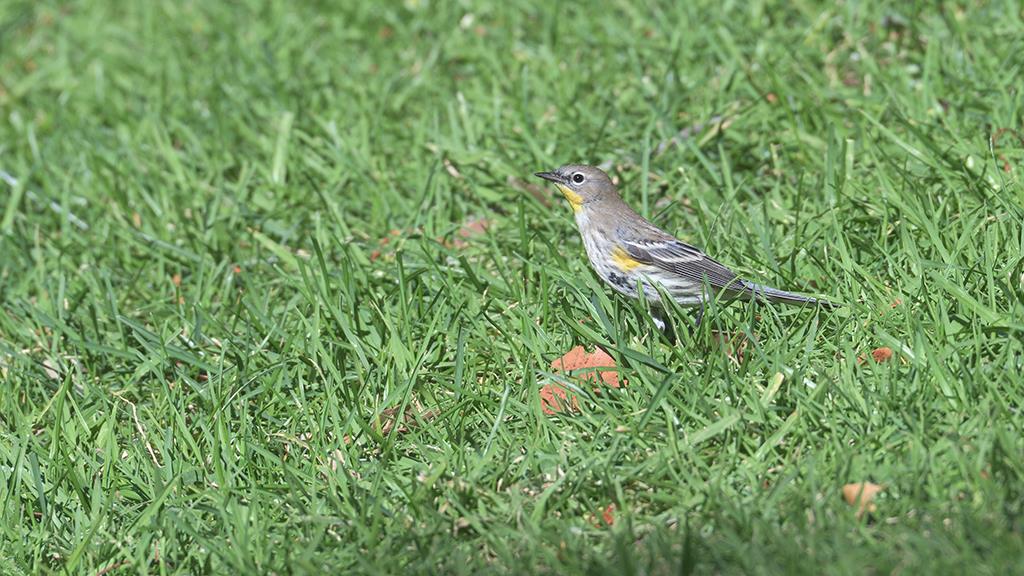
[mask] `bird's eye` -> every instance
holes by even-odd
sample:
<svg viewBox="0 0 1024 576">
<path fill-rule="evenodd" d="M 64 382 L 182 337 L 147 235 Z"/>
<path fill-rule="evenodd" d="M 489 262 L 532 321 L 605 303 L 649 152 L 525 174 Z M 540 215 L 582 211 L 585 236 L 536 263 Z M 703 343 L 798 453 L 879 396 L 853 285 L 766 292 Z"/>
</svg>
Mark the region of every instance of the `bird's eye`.
<svg viewBox="0 0 1024 576">
<path fill-rule="evenodd" d="M 572 177 L 572 181 L 576 184 L 582 184 L 585 179 L 582 173 L 575 173 Z"/>
</svg>

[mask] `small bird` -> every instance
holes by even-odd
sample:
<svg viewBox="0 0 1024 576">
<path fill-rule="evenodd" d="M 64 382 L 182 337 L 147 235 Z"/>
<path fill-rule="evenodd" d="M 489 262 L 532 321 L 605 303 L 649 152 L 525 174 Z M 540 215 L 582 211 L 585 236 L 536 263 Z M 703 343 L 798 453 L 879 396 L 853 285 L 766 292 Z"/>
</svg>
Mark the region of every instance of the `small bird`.
<svg viewBox="0 0 1024 576">
<path fill-rule="evenodd" d="M 753 300 L 779 303 L 836 307 L 832 302 L 799 295 L 743 280 L 730 270 L 697 248 L 679 240 L 642 217 L 624 202 L 608 175 L 598 167 L 569 164 L 550 172 L 538 172 L 536 176 L 554 183 L 572 207 L 588 258 L 597 275 L 618 292 L 633 298 L 638 298 L 638 287 L 649 302 L 657 308 L 660 300 L 657 285 L 678 304 L 685 307 L 700 307 L 695 323 L 700 324 L 707 297 L 720 297 L 725 300 Z M 659 327 L 664 329 L 664 321 L 654 318 Z"/>
</svg>

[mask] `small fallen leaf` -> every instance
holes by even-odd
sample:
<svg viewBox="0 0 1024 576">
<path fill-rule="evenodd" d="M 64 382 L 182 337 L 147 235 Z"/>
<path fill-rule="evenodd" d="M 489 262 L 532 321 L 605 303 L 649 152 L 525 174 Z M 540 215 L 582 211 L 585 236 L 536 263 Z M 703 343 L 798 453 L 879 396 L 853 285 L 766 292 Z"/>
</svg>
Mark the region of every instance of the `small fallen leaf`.
<svg viewBox="0 0 1024 576">
<path fill-rule="evenodd" d="M 418 401 L 413 399 L 406 407 L 401 419 L 399 419 L 398 414 L 399 407 L 392 407 L 382 410 L 379 416 L 380 428 L 381 435 L 386 436 L 397 426 L 396 432 L 400 434 L 404 434 L 417 424 L 417 419 L 424 421 L 430 421 L 440 413 L 436 410 L 424 410 Z"/>
<path fill-rule="evenodd" d="M 614 515 L 616 508 L 614 503 L 607 506 L 602 513 L 602 517 L 604 521 L 607 526 L 612 526 L 615 520 Z"/>
<path fill-rule="evenodd" d="M 893 356 L 893 351 L 888 347 L 879 347 L 872 351 L 871 355 L 875 362 L 879 363 L 883 363 L 889 361 Z"/>
<path fill-rule="evenodd" d="M 438 242 L 447 248 L 452 249 L 462 249 L 469 245 L 465 240 L 485 233 L 490 225 L 490 221 L 484 218 L 478 218 L 465 221 L 458 231 L 455 239 L 450 241 L 441 237 L 437 238 Z"/>
<path fill-rule="evenodd" d="M 866 512 L 871 513 L 876 510 L 876 506 L 872 501 L 877 494 L 884 490 L 883 486 L 868 482 L 866 483 L 853 483 L 843 486 L 842 490 L 843 498 L 849 505 L 859 507 L 856 514 L 859 519 Z"/>
<path fill-rule="evenodd" d="M 462 238 L 468 238 L 484 234 L 490 225 L 490 221 L 485 218 L 477 218 L 465 221 L 458 233 Z"/>
<path fill-rule="evenodd" d="M 552 370 L 556 372 L 570 372 L 581 381 L 588 381 L 594 384 L 601 383 L 614 389 L 629 384 L 626 380 L 619 382 L 614 359 L 603 350 L 597 347 L 593 353 L 587 353 L 582 346 L 576 346 L 566 354 L 550 363 Z M 579 411 L 579 405 L 578 400 L 575 395 L 557 384 L 547 384 L 541 388 L 540 393 L 543 413 L 550 415 L 565 410 Z M 594 387 L 595 392 L 600 393 L 600 388 Z"/>
<path fill-rule="evenodd" d="M 737 364 L 742 364 L 744 360 L 744 355 L 749 343 L 746 336 L 743 332 L 730 332 L 712 331 L 712 338 L 719 344 L 720 348 L 726 355 L 730 359 Z"/>
<path fill-rule="evenodd" d="M 599 378 L 605 385 L 615 388 L 628 384 L 624 379 L 620 385 L 614 359 L 598 346 L 593 353 L 587 353 L 582 346 L 576 346 L 562 357 L 555 360 L 551 363 L 551 368 L 557 372 L 575 372 L 576 376 L 582 380 L 597 383 Z"/>
<path fill-rule="evenodd" d="M 388 234 L 378 239 L 378 248 L 371 250 L 369 257 L 371 262 L 375 261 L 383 257 L 391 258 L 394 254 L 394 248 L 389 247 L 393 238 L 397 239 L 402 235 L 402 231 L 397 229 L 390 229 Z"/>
<path fill-rule="evenodd" d="M 552 415 L 565 410 L 574 411 L 579 411 L 579 406 L 578 401 L 575 395 L 567 391 L 562 387 L 556 384 L 548 384 L 541 387 L 540 391 L 541 407 L 544 414 Z"/>
<path fill-rule="evenodd" d="M 871 351 L 870 355 L 861 354 L 857 356 L 857 365 L 863 364 L 870 359 L 877 363 L 884 363 L 892 359 L 894 354 L 891 348 L 887 347 L 880 347 Z"/>
</svg>

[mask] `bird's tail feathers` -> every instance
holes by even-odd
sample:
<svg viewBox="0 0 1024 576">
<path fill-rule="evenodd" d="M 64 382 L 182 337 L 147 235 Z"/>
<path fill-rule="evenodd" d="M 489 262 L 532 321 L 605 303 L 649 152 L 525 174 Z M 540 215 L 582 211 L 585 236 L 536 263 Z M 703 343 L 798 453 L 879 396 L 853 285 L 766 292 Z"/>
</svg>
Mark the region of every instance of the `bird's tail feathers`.
<svg viewBox="0 0 1024 576">
<path fill-rule="evenodd" d="M 825 308 L 832 309 L 836 308 L 840 305 L 829 301 L 800 295 L 780 290 L 763 285 L 749 282 L 745 282 L 746 287 L 753 293 L 755 298 L 771 302 L 789 304 L 811 304 L 821 306 Z"/>
</svg>

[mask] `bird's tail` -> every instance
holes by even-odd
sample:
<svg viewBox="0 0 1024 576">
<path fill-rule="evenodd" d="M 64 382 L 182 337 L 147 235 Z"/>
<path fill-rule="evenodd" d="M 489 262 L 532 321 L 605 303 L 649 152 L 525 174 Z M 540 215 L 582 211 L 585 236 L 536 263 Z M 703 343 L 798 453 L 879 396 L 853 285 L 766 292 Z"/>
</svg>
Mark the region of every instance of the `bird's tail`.
<svg viewBox="0 0 1024 576">
<path fill-rule="evenodd" d="M 838 304 L 825 300 L 804 296 L 749 282 L 745 282 L 746 288 L 759 300 L 777 303 L 792 304 L 798 305 L 805 304 L 811 304 L 830 309 L 839 308 Z"/>
</svg>

